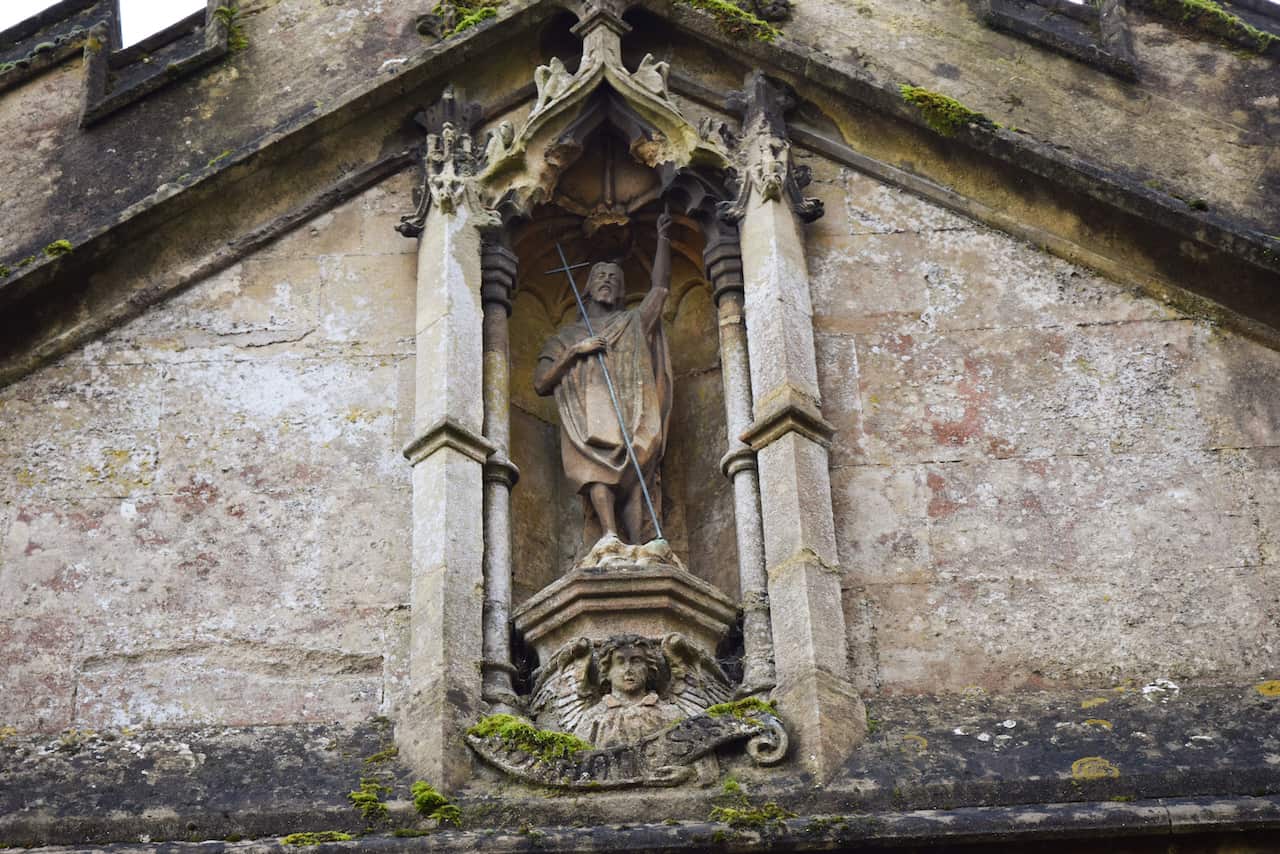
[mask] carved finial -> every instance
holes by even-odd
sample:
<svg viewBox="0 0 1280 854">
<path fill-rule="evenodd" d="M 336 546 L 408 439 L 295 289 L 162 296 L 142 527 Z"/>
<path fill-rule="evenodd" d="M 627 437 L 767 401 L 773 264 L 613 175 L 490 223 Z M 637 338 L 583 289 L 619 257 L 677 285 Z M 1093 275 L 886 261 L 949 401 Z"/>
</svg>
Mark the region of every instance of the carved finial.
<svg viewBox="0 0 1280 854">
<path fill-rule="evenodd" d="M 476 102 L 466 102 L 461 92 L 450 85 L 443 91 L 440 101 L 415 115 L 415 121 L 426 133 L 423 155 L 423 179 L 417 210 L 411 215 L 403 217 L 396 229 L 405 237 L 421 236 L 430 207 L 435 204 L 444 214 L 453 214 L 468 195 L 475 192 L 470 179 L 480 171 L 484 161 L 473 148 L 472 131 L 482 118 L 484 108 Z"/>
<path fill-rule="evenodd" d="M 823 215 L 823 204 L 819 199 L 803 197 L 802 190 L 811 180 L 809 167 L 793 165 L 784 115 L 796 106 L 794 91 L 784 83 L 772 80 L 756 69 L 747 77 L 743 90 L 730 93 L 725 105 L 742 116 L 742 131 L 737 150 L 739 167 L 730 171 L 730 182 L 736 185 L 736 199 L 720 205 L 721 216 L 735 223 L 744 216 L 752 193 L 767 201 L 786 201 L 803 222 L 812 222 Z"/>
</svg>

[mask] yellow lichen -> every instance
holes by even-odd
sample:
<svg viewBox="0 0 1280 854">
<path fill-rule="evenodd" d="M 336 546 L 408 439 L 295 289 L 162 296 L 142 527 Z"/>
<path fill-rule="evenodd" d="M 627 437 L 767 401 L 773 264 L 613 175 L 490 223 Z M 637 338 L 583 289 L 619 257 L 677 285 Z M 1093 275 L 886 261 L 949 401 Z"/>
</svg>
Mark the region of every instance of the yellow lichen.
<svg viewBox="0 0 1280 854">
<path fill-rule="evenodd" d="M 926 752 L 928 745 L 928 741 L 924 736 L 914 733 L 907 733 L 902 736 L 903 743 L 911 745 L 920 753 Z"/>
<path fill-rule="evenodd" d="M 1280 680 L 1267 680 L 1255 686 L 1255 690 L 1264 697 L 1280 697 Z"/>
<path fill-rule="evenodd" d="M 1108 703 L 1108 698 L 1099 696 L 1086 699 L 1080 703 L 1081 709 L 1089 709 Z"/>
<path fill-rule="evenodd" d="M 1085 726 L 1092 726 L 1108 730 L 1108 731 L 1112 730 L 1113 726 L 1111 722 L 1104 719 L 1092 718 L 1084 721 Z"/>
<path fill-rule="evenodd" d="M 1097 756 L 1090 756 L 1081 758 L 1072 763 L 1071 770 L 1073 778 L 1080 780 L 1091 780 L 1109 778 L 1117 778 L 1121 775 L 1119 769 L 1105 758 Z"/>
</svg>

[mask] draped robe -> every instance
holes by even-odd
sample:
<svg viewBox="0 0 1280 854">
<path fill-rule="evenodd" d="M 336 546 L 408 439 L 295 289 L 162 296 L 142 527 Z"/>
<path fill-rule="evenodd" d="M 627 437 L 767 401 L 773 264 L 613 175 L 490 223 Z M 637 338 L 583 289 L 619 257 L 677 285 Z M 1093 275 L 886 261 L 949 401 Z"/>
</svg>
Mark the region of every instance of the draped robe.
<svg viewBox="0 0 1280 854">
<path fill-rule="evenodd" d="M 647 336 L 639 309 L 626 309 L 591 321 L 596 334 L 609 344 L 605 357 L 627 428 L 647 484 L 652 484 L 666 447 L 672 398 L 671 364 L 661 318 Z M 580 493 L 590 483 L 601 483 L 619 490 L 629 490 L 637 484 L 597 354 L 575 359 L 553 391 L 561 420 L 561 449 L 564 471 L 573 490 Z M 545 344 L 539 359 L 555 363 L 567 349 L 590 336 L 582 319 L 561 327 Z"/>
</svg>

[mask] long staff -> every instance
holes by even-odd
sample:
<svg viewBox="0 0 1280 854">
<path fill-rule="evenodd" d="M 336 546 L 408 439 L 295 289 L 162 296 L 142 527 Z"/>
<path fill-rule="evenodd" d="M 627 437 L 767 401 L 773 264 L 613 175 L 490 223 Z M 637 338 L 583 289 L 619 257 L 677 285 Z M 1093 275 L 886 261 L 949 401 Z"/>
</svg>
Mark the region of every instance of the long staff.
<svg viewBox="0 0 1280 854">
<path fill-rule="evenodd" d="M 641 467 L 636 456 L 625 420 L 607 365 L 603 350 L 595 353 L 598 358 L 627 451 L 630 460 L 635 470 L 646 507 L 650 516 L 658 539 L 664 538 Z M 563 265 L 561 269 L 566 273 L 579 310 L 589 336 L 596 337 L 593 328 L 567 259 L 560 244 L 556 242 L 556 247 Z M 559 270 L 553 270 L 548 273 L 559 272 Z"/>
</svg>

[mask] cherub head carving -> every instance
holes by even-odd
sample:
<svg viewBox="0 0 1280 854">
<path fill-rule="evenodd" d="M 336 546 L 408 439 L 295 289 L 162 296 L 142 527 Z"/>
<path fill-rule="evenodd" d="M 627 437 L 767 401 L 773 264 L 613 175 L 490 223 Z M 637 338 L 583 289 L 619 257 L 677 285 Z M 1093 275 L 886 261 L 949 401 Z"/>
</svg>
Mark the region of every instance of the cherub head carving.
<svg viewBox="0 0 1280 854">
<path fill-rule="evenodd" d="M 663 660 L 662 653 L 647 639 L 632 635 L 622 635 L 611 638 L 602 645 L 599 654 L 601 687 L 607 684 L 610 692 L 615 698 L 629 702 L 636 702 L 658 687 L 662 672 Z"/>
</svg>

